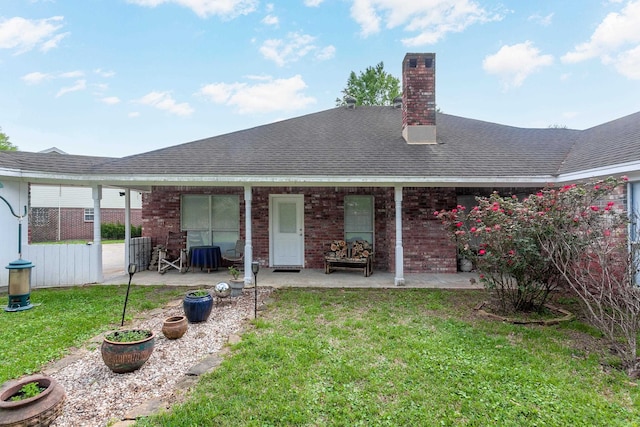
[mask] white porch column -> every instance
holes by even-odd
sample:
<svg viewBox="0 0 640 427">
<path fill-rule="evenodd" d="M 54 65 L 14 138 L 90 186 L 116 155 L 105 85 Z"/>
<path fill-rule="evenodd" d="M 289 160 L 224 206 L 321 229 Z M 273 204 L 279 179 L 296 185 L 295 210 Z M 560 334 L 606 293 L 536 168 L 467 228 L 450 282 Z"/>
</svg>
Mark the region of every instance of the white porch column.
<svg viewBox="0 0 640 427">
<path fill-rule="evenodd" d="M 102 187 L 101 185 L 94 185 L 92 188 L 92 195 L 94 207 L 94 225 L 93 223 L 94 233 L 93 239 L 94 249 L 93 253 L 94 257 L 91 263 L 95 265 L 95 270 L 93 274 L 92 281 L 98 283 L 102 282 L 103 278 L 102 259 L 102 249 L 101 226 L 101 209 Z"/>
<path fill-rule="evenodd" d="M 404 267 L 403 269 L 404 261 L 403 247 L 402 234 L 402 210 L 403 190 L 402 186 L 395 186 L 395 214 L 396 232 L 395 255 L 395 278 L 394 282 L 396 286 L 402 286 L 405 284 L 404 275 Z"/>
<path fill-rule="evenodd" d="M 245 211 L 245 239 L 244 262 L 244 279 L 245 285 L 249 285 L 253 284 L 252 269 L 253 253 L 252 248 L 252 188 L 249 184 L 244 187 Z"/>
<path fill-rule="evenodd" d="M 124 271 L 127 272 L 130 261 L 131 228 L 131 210 L 130 189 L 125 189 L 125 231 L 124 264 Z"/>
</svg>

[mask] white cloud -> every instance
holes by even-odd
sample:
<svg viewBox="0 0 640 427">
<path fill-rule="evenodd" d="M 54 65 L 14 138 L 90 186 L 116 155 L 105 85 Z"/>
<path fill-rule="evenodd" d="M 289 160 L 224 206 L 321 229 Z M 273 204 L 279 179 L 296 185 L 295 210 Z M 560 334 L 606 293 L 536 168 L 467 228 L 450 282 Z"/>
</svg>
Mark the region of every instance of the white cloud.
<svg viewBox="0 0 640 427">
<path fill-rule="evenodd" d="M 105 97 L 100 99 L 100 101 L 108 105 L 115 105 L 121 102 L 121 101 L 118 97 L 112 96 L 110 97 Z"/>
<path fill-rule="evenodd" d="M 42 82 L 50 79 L 54 77 L 50 74 L 38 72 L 33 72 L 25 75 L 20 78 L 27 84 L 32 85 L 43 83 Z"/>
<path fill-rule="evenodd" d="M 215 15 L 222 17 L 231 19 L 241 15 L 246 15 L 256 10 L 258 0 L 128 0 L 129 3 L 149 7 L 155 7 L 164 4 L 176 4 L 190 9 L 200 17 L 205 18 Z"/>
<path fill-rule="evenodd" d="M 259 49 L 261 53 L 265 58 L 274 62 L 279 66 L 283 66 L 289 63 L 294 62 L 310 54 L 315 54 L 316 59 L 323 60 L 332 58 L 336 48 L 332 46 L 321 48 L 314 44 L 316 37 L 295 32 L 287 35 L 286 39 L 270 39 L 265 41 Z"/>
<path fill-rule="evenodd" d="M 487 56 L 483 61 L 483 69 L 490 74 L 496 75 L 501 79 L 504 90 L 514 87 L 519 87 L 529 75 L 537 71 L 542 67 L 553 64 L 553 56 L 549 55 L 542 55 L 539 49 L 535 48 L 532 42 L 526 40 L 526 42 L 509 46 L 505 45 L 495 54 Z"/>
<path fill-rule="evenodd" d="M 130 112 L 128 115 L 129 118 L 135 118 L 140 117 L 141 114 L 138 112 Z"/>
<path fill-rule="evenodd" d="M 562 56 L 561 60 L 566 63 L 575 63 L 594 58 L 600 58 L 605 64 L 613 64 L 618 70 L 622 69 L 628 71 L 625 61 L 627 55 L 633 55 L 640 43 L 640 6 L 640 1 L 629 1 L 621 11 L 608 14 L 598 26 L 591 36 L 589 41 L 579 44 L 571 51 Z"/>
<path fill-rule="evenodd" d="M 60 15 L 45 19 L 33 20 L 17 17 L 0 21 L 0 48 L 9 49 L 16 49 L 18 53 L 23 53 L 31 50 L 39 46 L 41 50 L 46 51 L 58 46 L 58 43 L 69 33 L 56 34 L 63 26 L 62 22 L 64 18 Z"/>
<path fill-rule="evenodd" d="M 141 104 L 151 106 L 179 116 L 190 116 L 195 110 L 187 103 L 177 103 L 173 98 L 169 92 L 161 92 L 153 91 L 135 101 Z"/>
<path fill-rule="evenodd" d="M 618 72 L 630 79 L 640 80 L 640 45 L 618 55 L 613 61 L 615 67 Z"/>
<path fill-rule="evenodd" d="M 113 77 L 116 73 L 113 71 L 107 71 L 99 68 L 94 70 L 94 73 L 102 77 L 109 78 L 109 77 Z"/>
<path fill-rule="evenodd" d="M 278 26 L 279 22 L 279 21 L 278 17 L 270 14 L 263 18 L 261 22 L 266 25 L 274 26 Z"/>
<path fill-rule="evenodd" d="M 336 49 L 333 45 L 330 45 L 326 47 L 318 50 L 316 57 L 318 60 L 322 60 L 322 61 L 330 59 L 334 57 Z"/>
<path fill-rule="evenodd" d="M 229 83 L 216 83 L 203 86 L 198 93 L 214 103 L 235 106 L 240 114 L 256 113 L 263 113 L 300 110 L 316 102 L 315 98 L 304 95 L 303 90 L 307 87 L 300 74 L 288 79 L 272 79 L 266 80 L 261 76 L 261 82 L 253 85 L 239 82 Z"/>
<path fill-rule="evenodd" d="M 75 78 L 82 77 L 84 76 L 84 72 L 80 70 L 76 70 L 74 71 L 66 72 L 58 74 L 57 77 L 62 78 Z"/>
<path fill-rule="evenodd" d="M 402 26 L 406 32 L 418 33 L 414 36 L 401 40 L 405 46 L 420 46 L 435 43 L 449 33 L 454 32 L 461 32 L 470 25 L 499 20 L 505 15 L 501 12 L 490 12 L 484 9 L 474 0 L 426 0 L 418 1 L 396 0 L 354 0 L 351 9 L 351 17 L 361 26 L 361 35 L 365 37 L 379 32 L 384 19 L 386 28 L 390 29 Z"/>
<path fill-rule="evenodd" d="M 548 26 L 552 23 L 552 19 L 555 13 L 551 13 L 545 16 L 542 16 L 538 14 L 535 14 L 528 17 L 528 20 L 531 21 L 535 22 L 543 26 Z"/>
<path fill-rule="evenodd" d="M 86 80 L 79 80 L 72 86 L 64 87 L 59 90 L 56 95 L 56 97 L 60 97 L 68 93 L 84 90 L 86 89 Z"/>
<path fill-rule="evenodd" d="M 304 0 L 304 2 L 305 6 L 312 7 L 317 7 L 325 0 Z"/>
</svg>

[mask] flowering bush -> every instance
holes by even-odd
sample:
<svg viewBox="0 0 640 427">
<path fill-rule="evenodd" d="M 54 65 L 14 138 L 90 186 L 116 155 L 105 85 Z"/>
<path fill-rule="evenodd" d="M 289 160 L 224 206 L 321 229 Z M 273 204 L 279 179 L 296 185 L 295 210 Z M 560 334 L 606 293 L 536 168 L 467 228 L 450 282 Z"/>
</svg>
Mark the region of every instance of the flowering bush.
<svg viewBox="0 0 640 427">
<path fill-rule="evenodd" d="M 549 294 L 558 284 L 558 276 L 550 267 L 549 261 L 540 248 L 540 244 L 532 223 L 538 220 L 537 213 L 515 196 L 503 197 L 495 192 L 488 197 L 477 198 L 478 205 L 468 212 L 463 205 L 448 211 L 440 211 L 435 213 L 445 226 L 456 243 L 460 256 L 471 259 L 480 274 L 480 279 L 486 289 L 492 291 L 503 311 L 528 311 L 538 309 L 545 303 Z"/>
<path fill-rule="evenodd" d="M 461 255 L 472 259 L 486 288 L 495 294 L 503 309 L 526 310 L 540 308 L 554 289 L 563 283 L 581 299 L 591 323 L 600 329 L 611 342 L 629 373 L 640 372 L 637 356 L 637 340 L 640 329 L 640 288 L 635 285 L 635 275 L 639 273 L 637 246 L 628 244 L 627 229 L 629 221 L 624 205 L 616 202 L 616 194 L 626 181 L 625 177 L 618 179 L 610 178 L 583 184 L 572 184 L 557 188 L 550 185 L 520 201 L 516 196 L 502 197 L 495 192 L 488 197 L 477 198 L 478 205 L 468 212 L 462 205 L 447 211 L 435 212 L 455 242 Z"/>
<path fill-rule="evenodd" d="M 558 188 L 548 186 L 520 201 L 515 195 L 504 197 L 495 192 L 489 196 L 477 198 L 477 205 L 468 212 L 463 205 L 454 209 L 435 212 L 455 242 L 461 256 L 472 260 L 486 289 L 493 291 L 503 310 L 527 311 L 541 308 L 548 298 L 550 292 L 558 287 L 564 278 L 552 259 L 552 255 L 564 257 L 558 251 L 550 252 L 548 242 L 555 241 L 561 232 L 565 241 L 574 247 L 585 249 L 591 240 L 597 236 L 611 235 L 610 221 L 614 202 L 605 200 L 624 180 L 609 179 L 588 184 L 573 184 Z"/>
</svg>

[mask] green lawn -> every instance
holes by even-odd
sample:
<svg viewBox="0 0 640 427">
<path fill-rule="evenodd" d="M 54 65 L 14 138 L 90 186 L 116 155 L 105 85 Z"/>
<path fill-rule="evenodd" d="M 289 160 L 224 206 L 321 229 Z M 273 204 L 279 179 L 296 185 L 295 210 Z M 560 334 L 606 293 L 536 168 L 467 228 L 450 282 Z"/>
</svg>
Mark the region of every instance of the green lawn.
<svg viewBox="0 0 640 427">
<path fill-rule="evenodd" d="M 119 327 L 126 293 L 126 285 L 118 286 L 96 286 L 59 289 L 32 289 L 31 300 L 37 307 L 19 312 L 6 312 L 0 308 L 0 382 L 38 371 L 42 366 L 67 354 L 70 348 L 79 346 L 87 340 L 101 332 Z M 157 307 L 184 294 L 184 288 L 165 288 L 132 286 L 129 298 L 125 320 L 130 319 L 137 312 Z M 6 293 L 0 293 L 0 306 L 6 306 L 8 298 Z"/>
<path fill-rule="evenodd" d="M 204 376 L 184 403 L 174 406 L 171 412 L 138 422 L 144 426 L 585 426 L 640 426 L 640 390 L 625 374 L 600 364 L 611 359 L 602 349 L 607 347 L 578 322 L 548 327 L 515 325 L 478 318 L 471 309 L 485 296 L 481 291 L 395 290 L 323 290 L 289 289 L 274 291 L 274 302 L 260 317 L 218 369 Z M 20 313 L 0 312 L 0 382 L 37 370 L 98 333 L 119 326 L 126 286 L 90 286 L 65 289 L 33 290 L 32 301 L 40 306 Z M 133 287 L 127 312 L 130 319 L 136 311 L 148 310 L 184 294 L 184 288 Z"/>
<path fill-rule="evenodd" d="M 175 406 L 170 413 L 140 421 L 140 425 L 192 426 L 472 426 L 640 426 L 640 404 L 638 387 L 621 372 L 602 368 L 598 354 L 584 351 L 584 343 L 597 343 L 577 321 L 568 325 L 547 327 L 515 325 L 475 318 L 471 309 L 484 295 L 479 292 L 420 290 L 313 290 L 292 289 L 276 291 L 276 302 L 259 320 L 220 368 L 204 377 L 185 403 Z"/>
</svg>

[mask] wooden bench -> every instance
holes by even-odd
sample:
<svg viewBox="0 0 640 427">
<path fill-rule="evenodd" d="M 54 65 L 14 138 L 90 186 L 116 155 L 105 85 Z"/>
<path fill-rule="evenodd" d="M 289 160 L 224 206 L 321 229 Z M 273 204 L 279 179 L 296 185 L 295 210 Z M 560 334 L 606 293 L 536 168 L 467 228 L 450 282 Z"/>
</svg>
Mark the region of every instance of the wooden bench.
<svg viewBox="0 0 640 427">
<path fill-rule="evenodd" d="M 370 243 L 366 241 L 355 241 L 349 245 L 345 240 L 334 240 L 330 245 L 329 251 L 325 252 L 325 274 L 329 274 L 336 270 L 362 269 L 365 277 L 372 275 L 372 267 L 373 251 Z"/>
</svg>

